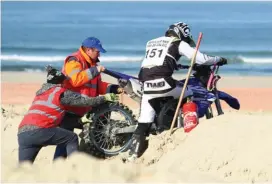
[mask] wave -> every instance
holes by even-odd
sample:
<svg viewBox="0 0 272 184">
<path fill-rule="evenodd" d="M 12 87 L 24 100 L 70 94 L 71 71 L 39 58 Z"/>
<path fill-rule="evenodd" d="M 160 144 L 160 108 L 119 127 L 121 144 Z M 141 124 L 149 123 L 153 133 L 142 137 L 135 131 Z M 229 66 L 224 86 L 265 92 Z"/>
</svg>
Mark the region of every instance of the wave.
<svg viewBox="0 0 272 184">
<path fill-rule="evenodd" d="M 0 55 L 0 59 L 4 61 L 17 61 L 34 62 L 55 62 L 64 61 L 64 60 L 66 56 L 33 56 L 19 55 L 13 54 L 15 55 Z M 103 56 L 98 59 L 103 62 L 137 62 L 142 60 L 143 58 L 144 57 L 134 56 Z"/>
<path fill-rule="evenodd" d="M 45 65 L 46 67 L 47 63 L 20 63 L 10 64 L 2 63 L 1 67 L 1 71 L 23 71 L 32 73 L 35 72 L 45 72 Z M 107 68 L 112 69 L 116 71 L 129 72 L 135 72 L 137 73 L 140 67 L 140 63 L 136 62 L 138 63 L 132 64 L 127 64 L 129 65 L 124 64 L 120 65 L 121 64 L 110 64 L 112 63 L 102 64 Z M 60 70 L 61 70 L 62 66 L 63 63 L 52 63 L 54 64 L 49 64 L 56 68 Z"/>
<path fill-rule="evenodd" d="M 65 58 L 65 55 L 73 52 L 78 49 L 70 44 L 65 45 L 57 44 L 52 46 L 50 45 L 27 45 L 17 44 L 13 45 L 8 44 L 4 44 L 1 48 L 2 53 L 4 59 L 8 60 L 27 61 L 59 61 L 61 57 Z M 272 57 L 272 48 L 263 48 L 253 47 L 249 48 L 245 46 L 246 47 L 235 47 L 235 49 L 230 46 L 207 46 L 202 48 L 201 52 L 211 55 L 223 56 L 229 58 L 236 58 L 240 55 L 246 57 Z M 114 45 L 109 45 L 104 48 L 110 52 L 102 54 L 101 58 L 105 58 L 106 61 L 108 61 L 108 55 L 113 55 L 119 57 L 119 56 L 123 57 L 122 54 L 129 56 L 132 55 L 136 56 L 140 56 L 144 55 L 145 51 L 145 47 L 138 44 L 134 45 L 120 44 Z M 38 58 L 34 58 L 37 56 Z"/>
<path fill-rule="evenodd" d="M 272 57 L 249 57 L 239 56 L 236 56 L 232 57 L 225 57 L 228 59 L 228 63 L 232 64 L 247 63 L 258 64 L 271 63 L 272 65 Z M 186 59 L 186 62 L 188 62 L 188 65 L 190 61 Z"/>
<path fill-rule="evenodd" d="M 35 62 L 51 62 L 58 61 L 62 61 L 66 58 L 63 56 L 32 56 L 18 55 L 14 54 L 16 55 L 1 55 L 0 58 L 1 60 L 10 61 L 18 61 Z"/>
<path fill-rule="evenodd" d="M 255 57 L 257 58 L 254 57 L 250 58 L 252 57 L 248 57 L 238 56 L 237 58 L 242 60 L 243 62 L 248 63 L 272 63 L 272 58 L 259 58 Z"/>
<path fill-rule="evenodd" d="M 254 75 L 267 76 L 271 76 L 272 74 L 272 65 L 260 65 L 253 67 L 250 65 L 243 65 L 242 67 L 238 67 L 234 65 L 226 65 L 226 66 L 221 69 L 220 68 L 220 73 L 228 75 L 241 75 L 246 76 L 251 75 L 256 76 Z M 20 65 L 2 65 L 1 67 L 1 71 L 3 72 L 7 71 L 16 72 L 21 72 L 38 73 L 45 72 L 45 68 L 46 64 L 32 65 L 34 64 L 24 64 Z M 139 71 L 140 67 L 140 65 L 136 65 L 139 63 L 135 63 L 134 65 L 128 64 L 130 65 L 119 65 L 121 64 L 115 65 L 117 64 L 109 65 L 105 64 L 104 66 L 109 69 L 116 71 L 121 72 L 128 74 L 133 74 L 137 75 Z M 52 66 L 60 70 L 61 70 L 62 66 L 63 65 L 59 64 L 55 63 L 56 64 L 52 64 Z M 184 71 L 178 71 L 176 72 L 184 74 Z"/>
<path fill-rule="evenodd" d="M 1 62 L 2 61 L 15 61 L 34 62 L 63 62 L 66 56 L 45 56 L 19 55 L 15 54 L 13 55 L 0 55 Z M 238 56 L 234 57 L 228 58 L 230 63 L 272 63 L 272 57 L 249 57 L 241 56 Z M 101 56 L 100 59 L 101 62 L 141 62 L 143 58 L 143 56 L 122 56 L 119 55 L 115 56 Z M 182 60 L 185 59 L 184 57 Z"/>
</svg>

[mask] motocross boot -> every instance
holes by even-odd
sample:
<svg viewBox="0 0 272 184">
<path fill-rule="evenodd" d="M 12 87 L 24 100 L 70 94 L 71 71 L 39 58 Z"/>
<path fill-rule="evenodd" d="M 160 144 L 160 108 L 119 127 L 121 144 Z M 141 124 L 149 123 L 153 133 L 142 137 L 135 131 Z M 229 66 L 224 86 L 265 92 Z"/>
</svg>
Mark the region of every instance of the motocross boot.
<svg viewBox="0 0 272 184">
<path fill-rule="evenodd" d="M 149 134 L 149 130 L 150 130 L 151 123 L 138 123 L 137 129 L 135 131 L 132 137 L 132 143 L 130 147 L 128 152 L 129 156 L 128 155 L 127 161 L 131 162 L 132 161 L 136 160 L 137 158 L 141 156 L 148 146 L 148 142 L 146 139 L 146 138 Z"/>
<path fill-rule="evenodd" d="M 132 143 L 129 149 L 129 153 L 128 151 L 129 157 L 128 155 L 127 161 L 132 162 L 136 160 L 136 159 L 142 155 L 145 150 L 147 146 L 146 140 L 146 136 L 144 135 L 134 134 L 132 138 Z"/>
</svg>

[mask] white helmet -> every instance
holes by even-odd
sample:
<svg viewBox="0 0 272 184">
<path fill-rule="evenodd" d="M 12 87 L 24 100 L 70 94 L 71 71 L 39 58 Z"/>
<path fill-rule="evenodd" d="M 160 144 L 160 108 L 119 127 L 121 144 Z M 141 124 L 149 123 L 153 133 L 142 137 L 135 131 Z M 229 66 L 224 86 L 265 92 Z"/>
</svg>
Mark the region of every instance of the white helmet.
<svg viewBox="0 0 272 184">
<path fill-rule="evenodd" d="M 165 36 L 173 36 L 179 38 L 181 40 L 186 42 L 190 45 L 194 47 L 196 45 L 191 34 L 190 28 L 189 27 L 186 23 L 180 22 L 173 24 L 169 26 L 168 30 L 166 31 Z"/>
</svg>

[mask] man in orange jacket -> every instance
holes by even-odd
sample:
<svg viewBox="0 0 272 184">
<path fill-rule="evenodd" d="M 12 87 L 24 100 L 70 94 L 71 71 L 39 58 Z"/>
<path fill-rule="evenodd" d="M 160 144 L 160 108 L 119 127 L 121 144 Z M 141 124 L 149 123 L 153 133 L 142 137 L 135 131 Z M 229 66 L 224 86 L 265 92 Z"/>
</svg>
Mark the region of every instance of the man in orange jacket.
<svg viewBox="0 0 272 184">
<path fill-rule="evenodd" d="M 101 74 L 99 74 L 105 70 L 103 66 L 96 64 L 100 62 L 99 60 L 100 52 L 105 54 L 106 50 L 102 46 L 100 40 L 94 37 L 88 37 L 83 41 L 81 46 L 77 51 L 65 58 L 63 69 L 63 73 L 69 78 L 64 86 L 72 91 L 85 95 L 89 97 L 95 97 L 99 95 L 103 95 L 107 93 L 113 93 L 118 94 L 123 92 L 123 89 L 116 85 L 101 81 Z M 89 111 L 93 107 L 72 107 L 68 109 L 63 122 L 67 122 L 60 125 L 64 128 L 73 131 L 74 128 L 82 128 L 78 121 L 85 113 Z M 65 158 L 65 149 L 57 146 L 55 154 L 54 159 L 64 155 Z M 69 122 L 69 124 L 66 123 Z"/>
</svg>

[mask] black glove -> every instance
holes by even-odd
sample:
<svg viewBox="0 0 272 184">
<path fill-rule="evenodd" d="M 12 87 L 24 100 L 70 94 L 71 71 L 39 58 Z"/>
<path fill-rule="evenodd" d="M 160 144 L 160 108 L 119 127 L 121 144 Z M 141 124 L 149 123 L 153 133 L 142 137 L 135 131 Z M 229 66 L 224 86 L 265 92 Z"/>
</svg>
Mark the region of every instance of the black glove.
<svg viewBox="0 0 272 184">
<path fill-rule="evenodd" d="M 220 66 L 227 64 L 227 59 L 222 57 L 221 57 L 219 61 L 218 63 L 217 61 L 217 65 Z"/>
<path fill-rule="evenodd" d="M 118 79 L 118 82 L 119 86 L 123 88 L 127 85 L 128 81 L 127 79 Z"/>
<path fill-rule="evenodd" d="M 185 65 L 177 64 L 176 70 L 183 69 L 189 69 L 191 67 L 187 65 Z"/>
</svg>

